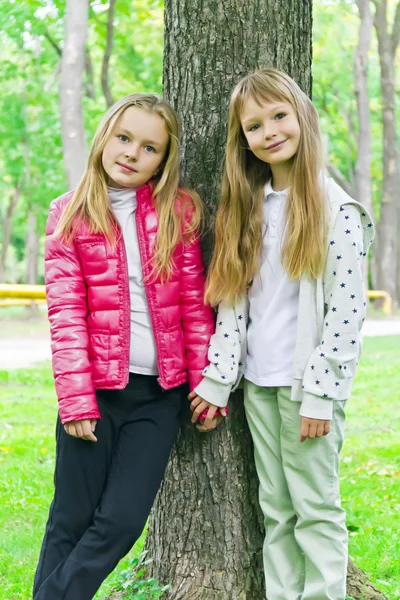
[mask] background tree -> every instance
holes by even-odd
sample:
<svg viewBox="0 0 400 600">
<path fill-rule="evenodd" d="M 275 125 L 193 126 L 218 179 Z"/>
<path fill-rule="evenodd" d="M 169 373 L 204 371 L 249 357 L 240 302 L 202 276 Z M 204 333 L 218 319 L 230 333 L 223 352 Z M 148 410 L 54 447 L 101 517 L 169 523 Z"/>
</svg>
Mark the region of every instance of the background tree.
<svg viewBox="0 0 400 600">
<path fill-rule="evenodd" d="M 383 130 L 383 176 L 382 197 L 380 207 L 380 216 L 378 226 L 377 246 L 378 286 L 390 293 L 396 306 L 399 302 L 398 293 L 400 286 L 399 269 L 400 248 L 398 232 L 400 221 L 400 167 L 398 145 L 395 102 L 395 74 L 394 65 L 396 53 L 400 38 L 400 0 L 397 3 L 393 24 L 391 28 L 389 24 L 388 5 L 387 0 L 375 0 L 376 9 L 374 22 L 377 35 L 380 64 Z"/>
<path fill-rule="evenodd" d="M 390 183 L 397 178 L 398 167 L 392 168 L 398 160 L 396 124 L 400 117 L 398 96 L 399 82 L 399 55 L 398 51 L 400 30 L 400 9 L 398 0 L 390 0 L 371 2 L 354 2 L 350 0 L 320 0 L 314 3 L 315 12 L 314 31 L 314 79 L 313 98 L 322 118 L 323 130 L 329 137 L 329 170 L 347 192 L 368 205 L 368 193 L 365 186 L 367 173 L 366 169 L 368 117 L 366 109 L 370 110 L 371 150 L 371 189 L 374 213 L 378 225 L 377 238 L 373 249 L 372 272 L 373 287 L 390 290 L 395 305 L 400 303 L 398 291 L 400 262 L 397 257 L 400 251 L 399 238 L 393 234 L 400 200 L 399 188 Z M 361 77 L 367 80 L 368 103 L 361 100 L 360 92 L 365 93 L 360 87 Z M 375 25 L 368 55 L 365 48 L 371 25 L 371 16 Z M 362 52 L 364 69 L 368 58 L 368 80 L 361 70 L 361 54 Z M 362 171 L 364 180 L 362 191 L 356 180 Z M 355 53 L 354 78 L 351 71 L 354 49 Z M 379 26 L 381 42 L 377 33 Z M 357 4 L 362 11 L 357 12 Z"/>
<path fill-rule="evenodd" d="M 83 91 L 83 79 L 86 57 L 86 45 L 89 5 L 88 0 L 67 0 L 65 18 L 65 32 L 61 63 L 60 88 L 60 99 L 63 152 L 69 189 L 76 187 L 84 171 L 87 155 L 82 101 Z"/>
<path fill-rule="evenodd" d="M 65 46 L 64 36 L 65 0 L 31 0 L 21 3 L 0 0 L 0 78 L 2 92 L 0 98 L 0 280 L 24 283 L 36 279 L 36 283 L 43 283 L 43 259 L 44 227 L 51 200 L 71 187 L 73 182 L 67 183 L 63 157 L 60 111 L 60 83 L 62 54 Z M 163 39 L 162 0 L 118 0 L 112 23 L 119 33 L 113 44 L 107 71 L 109 86 L 116 98 L 130 93 L 150 90 L 156 92 L 161 92 Z M 82 92 L 82 101 L 85 120 L 85 131 L 81 138 L 81 155 L 85 154 L 85 140 L 90 140 L 107 106 L 102 87 L 102 65 L 107 46 L 110 10 L 107 0 L 92 0 L 88 8 L 88 2 L 78 3 L 89 10 Z M 29 156 L 30 183 L 28 187 L 25 160 Z M 27 239 L 34 241 L 34 230 L 37 243 L 27 246 Z"/>
<path fill-rule="evenodd" d="M 263 525 L 258 502 L 257 481 L 252 452 L 252 444 L 245 420 L 241 393 L 236 393 L 230 402 L 231 412 L 229 419 L 210 436 L 199 434 L 191 424 L 184 427 L 172 454 L 168 470 L 151 517 L 146 547 L 154 561 L 151 572 L 159 581 L 174 584 L 167 596 L 172 600 L 250 600 L 265 598 L 262 563 Z M 284 69 L 296 79 L 306 93 L 311 93 L 311 1 L 294 3 L 270 0 L 256 4 L 243 3 L 239 0 L 224 4 L 209 0 L 165 0 L 164 93 L 181 115 L 183 122 L 183 169 L 185 181 L 199 192 L 213 214 L 218 200 L 218 185 L 225 141 L 228 98 L 234 85 L 243 74 L 257 67 L 272 66 Z M 363 574 L 350 563 L 349 586 L 357 599 L 361 597 L 357 590 L 363 589 L 364 598 L 383 598 L 375 588 L 365 589 Z"/>
<path fill-rule="evenodd" d="M 108 107 L 112 105 L 114 101 L 109 84 L 109 64 L 112 51 L 114 32 L 114 22 L 115 6 L 116 0 L 110 0 L 108 11 L 107 28 L 107 38 L 106 47 L 103 59 L 101 77 L 102 88 Z"/>
<path fill-rule="evenodd" d="M 354 85 L 357 104 L 358 124 L 357 151 L 357 158 L 355 170 L 355 181 L 356 193 L 355 198 L 365 206 L 371 215 L 373 214 L 371 178 L 371 157 L 372 153 L 371 142 L 371 119 L 368 90 L 368 55 L 371 42 L 373 27 L 373 16 L 369 0 L 356 0 L 360 18 L 360 24 L 358 42 L 354 56 Z M 364 281 L 368 282 L 368 260 L 363 263 Z"/>
</svg>

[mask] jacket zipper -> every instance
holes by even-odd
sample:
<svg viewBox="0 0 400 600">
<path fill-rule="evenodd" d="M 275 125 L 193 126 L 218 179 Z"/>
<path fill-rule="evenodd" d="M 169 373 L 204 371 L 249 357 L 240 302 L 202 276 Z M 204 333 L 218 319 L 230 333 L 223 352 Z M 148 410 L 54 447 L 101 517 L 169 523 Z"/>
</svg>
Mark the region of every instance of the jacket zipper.
<svg viewBox="0 0 400 600">
<path fill-rule="evenodd" d="M 121 268 L 124 272 L 126 285 L 124 286 L 128 293 L 124 292 L 125 297 L 125 301 L 122 308 L 123 312 L 123 321 L 122 334 L 125 338 L 125 346 L 128 350 L 125 354 L 124 377 L 124 383 L 127 385 L 129 381 L 129 368 L 130 346 L 130 312 L 131 308 L 130 301 L 129 276 L 127 258 L 125 244 L 123 239 L 122 232 L 119 227 L 119 238 L 117 244 L 119 247 L 119 252 L 123 264 Z M 126 312 L 124 309 L 126 306 Z"/>
<path fill-rule="evenodd" d="M 150 273 L 149 260 L 145 255 L 146 250 L 145 245 L 143 229 L 142 214 L 143 204 L 141 198 L 141 192 L 140 188 L 137 192 L 136 224 L 138 239 L 140 256 L 142 265 L 142 269 L 144 277 L 144 286 L 149 308 L 150 316 L 152 324 L 154 338 L 156 343 L 157 353 L 157 363 L 159 371 L 159 376 L 157 380 L 163 390 L 167 389 L 167 385 L 163 366 L 160 359 L 162 354 L 159 336 L 159 329 L 157 325 L 154 306 L 153 291 L 146 282 L 147 277 Z"/>
</svg>

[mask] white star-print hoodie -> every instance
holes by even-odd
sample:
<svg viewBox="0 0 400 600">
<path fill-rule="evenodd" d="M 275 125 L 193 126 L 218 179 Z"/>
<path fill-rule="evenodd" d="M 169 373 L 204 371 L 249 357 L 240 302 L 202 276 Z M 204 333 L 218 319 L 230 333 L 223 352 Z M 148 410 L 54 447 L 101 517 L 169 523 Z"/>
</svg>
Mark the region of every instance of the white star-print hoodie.
<svg viewBox="0 0 400 600">
<path fill-rule="evenodd" d="M 374 227 L 370 216 L 362 205 L 352 199 L 331 178 L 325 177 L 324 184 L 329 216 L 327 260 L 323 273 L 316 280 L 305 276 L 300 279 L 299 306 L 291 396 L 292 401 L 301 402 L 300 414 L 312 418 L 328 418 L 332 411 L 332 401 L 349 399 L 352 384 L 362 349 L 361 329 L 366 315 L 366 297 L 362 274 L 362 260 L 366 255 L 374 237 Z M 227 405 L 230 393 L 237 388 L 244 372 L 247 352 L 246 335 L 248 319 L 248 300 L 247 295 L 233 306 L 223 302 L 219 305 L 215 332 L 210 341 L 208 356 L 210 362 L 203 372 L 203 379 L 194 390 L 198 395 L 221 408 Z"/>
</svg>

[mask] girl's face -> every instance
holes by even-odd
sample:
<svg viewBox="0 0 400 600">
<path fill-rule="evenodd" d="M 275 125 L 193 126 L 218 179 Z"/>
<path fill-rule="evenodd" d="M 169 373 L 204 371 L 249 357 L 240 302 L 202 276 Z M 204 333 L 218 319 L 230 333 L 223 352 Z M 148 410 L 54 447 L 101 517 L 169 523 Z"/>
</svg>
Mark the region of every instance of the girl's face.
<svg viewBox="0 0 400 600">
<path fill-rule="evenodd" d="M 261 105 L 258 104 L 250 97 L 244 105 L 241 117 L 241 125 L 249 147 L 256 157 L 266 163 L 270 164 L 272 169 L 274 165 L 282 165 L 286 163 L 289 168 L 298 149 L 300 137 L 300 126 L 295 112 L 290 103 L 284 101 L 280 102 L 266 102 Z"/>
<path fill-rule="evenodd" d="M 102 161 L 103 167 L 109 177 L 109 186 L 119 188 L 137 188 L 149 181 L 157 172 L 166 154 L 169 138 L 164 121 L 158 114 L 135 106 L 130 106 L 123 112 L 105 146 L 102 155 Z"/>
</svg>

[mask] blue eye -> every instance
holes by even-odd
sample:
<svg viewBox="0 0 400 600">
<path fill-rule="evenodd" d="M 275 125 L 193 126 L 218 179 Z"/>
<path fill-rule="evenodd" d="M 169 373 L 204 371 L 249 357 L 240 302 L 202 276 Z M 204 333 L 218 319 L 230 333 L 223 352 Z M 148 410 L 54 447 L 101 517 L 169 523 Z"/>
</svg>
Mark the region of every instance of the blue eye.
<svg viewBox="0 0 400 600">
<path fill-rule="evenodd" d="M 155 150 L 152 146 L 147 145 L 147 146 L 144 147 L 146 151 L 151 153 L 156 151 Z"/>
<path fill-rule="evenodd" d="M 257 124 L 254 125 L 252 125 L 249 129 L 248 131 L 250 132 L 255 131 L 261 126 Z"/>
<path fill-rule="evenodd" d="M 284 113 L 278 113 L 275 117 L 275 119 L 280 120 L 281 120 L 287 115 Z"/>
<path fill-rule="evenodd" d="M 121 141 L 121 142 L 125 143 L 129 141 L 129 138 L 125 135 L 119 135 L 118 137 Z"/>
</svg>

